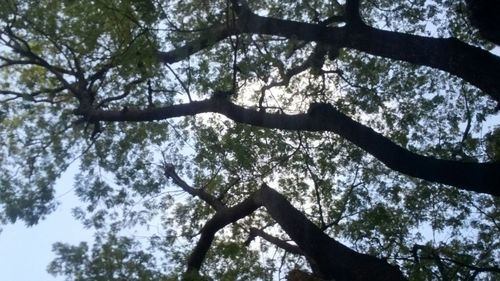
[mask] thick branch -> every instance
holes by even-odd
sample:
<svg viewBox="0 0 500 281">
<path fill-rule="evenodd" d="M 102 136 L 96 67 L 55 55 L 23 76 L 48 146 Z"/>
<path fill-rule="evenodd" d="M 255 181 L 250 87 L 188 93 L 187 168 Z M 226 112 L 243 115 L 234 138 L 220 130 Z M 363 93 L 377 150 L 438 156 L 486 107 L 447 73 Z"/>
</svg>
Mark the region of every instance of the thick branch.
<svg viewBox="0 0 500 281">
<path fill-rule="evenodd" d="M 201 231 L 201 236 L 198 242 L 190 256 L 187 265 L 187 272 L 198 272 L 207 253 L 213 241 L 216 232 L 227 225 L 247 216 L 254 212 L 258 208 L 260 207 L 256 198 L 260 196 L 259 192 L 257 192 L 242 202 L 232 207 L 222 209 L 217 211 L 215 215 L 209 220 L 205 224 Z"/>
<path fill-rule="evenodd" d="M 483 49 L 469 45 L 454 38 L 435 38 L 382 30 L 366 26 L 359 18 L 359 0 L 348 1 L 346 9 L 347 16 L 351 18 L 350 24 L 343 27 L 329 27 L 322 24 L 314 24 L 259 16 L 246 9 L 239 10 L 236 27 L 225 24 L 213 27 L 199 38 L 169 52 L 158 52 L 159 60 L 166 63 L 172 63 L 182 60 L 203 49 L 208 48 L 231 35 L 244 33 L 272 35 L 312 42 L 323 43 L 338 48 L 346 47 L 365 52 L 373 55 L 439 69 L 461 78 L 482 90 L 500 103 L 500 58 Z"/>
<path fill-rule="evenodd" d="M 406 280 L 397 267 L 389 265 L 384 261 L 375 257 L 358 253 L 331 238 L 324 233 L 303 214 L 289 203 L 284 196 L 264 184 L 261 189 L 261 196 L 262 204 L 273 218 L 294 241 L 307 256 L 315 261 L 324 278 L 333 278 L 339 281 L 353 281 L 370 280 L 375 281 Z"/>
<path fill-rule="evenodd" d="M 247 7 L 240 3 L 236 23 L 223 23 L 207 30 L 197 39 L 188 42 L 184 45 L 167 52 L 159 51 L 157 55 L 159 60 L 165 63 L 174 63 L 185 59 L 198 51 L 208 48 L 232 35 L 244 33 L 273 35 L 311 42 L 322 43 L 337 48 L 345 47 L 365 52 L 373 55 L 439 69 L 461 78 L 482 90 L 500 103 L 500 58 L 483 49 L 469 45 L 454 38 L 435 38 L 382 30 L 370 27 L 357 20 L 348 23 L 357 22 L 357 24 L 348 24 L 343 27 L 329 27 L 322 24 L 314 24 L 259 16 L 249 11 Z M 62 74 L 75 74 L 64 69 L 49 64 L 29 51 L 29 46 L 11 32 L 7 35 L 18 41 L 11 47 L 24 56 L 34 60 L 34 63 L 44 67 L 50 71 L 67 87 L 71 89 L 70 85 L 64 78 Z M 348 17 L 355 18 L 359 17 L 359 0 L 347 1 L 346 13 Z M 22 42 L 28 46 L 28 50 L 23 49 Z"/>
<path fill-rule="evenodd" d="M 347 47 L 368 53 L 377 56 L 409 62 L 418 65 L 427 66 L 445 71 L 469 82 L 485 92 L 498 102 L 500 101 L 500 58 L 489 52 L 462 42 L 453 38 L 448 39 L 427 37 L 377 29 L 362 24 L 350 25 L 343 27 L 329 27 L 320 25 L 259 16 L 249 12 L 240 22 L 239 28 L 246 33 L 265 34 L 297 39 L 307 41 L 313 41 L 330 45 L 336 47 Z"/>
<path fill-rule="evenodd" d="M 205 225 L 201 231 L 201 236 L 189 259 L 187 272 L 194 272 L 198 271 L 213 240 L 216 232 L 228 224 L 249 215 L 259 207 L 264 206 L 269 213 L 280 225 L 304 253 L 308 259 L 312 260 L 324 278 L 334 278 L 338 281 L 393 281 L 401 281 L 406 279 L 397 267 L 388 264 L 383 260 L 354 251 L 326 235 L 300 212 L 289 203 L 286 198 L 271 188 L 264 184 L 260 189 L 241 203 L 233 207 L 218 211 Z"/>
<path fill-rule="evenodd" d="M 445 184 L 466 190 L 500 196 L 500 162 L 481 163 L 463 162 L 437 159 L 433 157 L 418 155 L 394 143 L 389 139 L 371 129 L 351 119 L 328 104 L 317 104 L 311 107 L 308 114 L 300 114 L 292 115 L 273 113 L 268 113 L 242 107 L 220 98 L 213 98 L 207 100 L 156 108 L 151 108 L 143 110 L 129 109 L 125 111 L 111 110 L 96 110 L 89 108 L 82 108 L 75 111 L 76 114 L 83 115 L 91 122 L 96 121 L 130 121 L 135 122 L 160 120 L 209 112 L 222 114 L 236 122 L 267 128 L 303 131 L 330 131 L 342 136 L 378 159 L 390 168 L 401 173 L 433 182 Z"/>
<path fill-rule="evenodd" d="M 360 1 L 362 0 L 347 0 L 345 6 L 345 15 L 346 13 L 347 24 L 351 26 L 353 25 L 357 25 L 362 24 L 362 20 L 360 14 Z"/>
</svg>

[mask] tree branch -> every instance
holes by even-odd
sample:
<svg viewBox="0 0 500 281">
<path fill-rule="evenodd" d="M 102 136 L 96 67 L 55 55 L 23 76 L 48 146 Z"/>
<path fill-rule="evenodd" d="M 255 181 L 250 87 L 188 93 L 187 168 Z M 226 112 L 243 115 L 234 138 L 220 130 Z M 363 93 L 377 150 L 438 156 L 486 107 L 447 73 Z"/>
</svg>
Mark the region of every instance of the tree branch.
<svg viewBox="0 0 500 281">
<path fill-rule="evenodd" d="M 263 184 L 261 188 L 261 197 L 259 198 L 273 219 L 277 221 L 283 229 L 294 241 L 306 255 L 308 257 L 315 261 L 319 270 L 323 274 L 322 278 L 333 278 L 338 281 L 384 280 L 388 281 L 393 280 L 407 280 L 396 266 L 389 265 L 385 261 L 372 256 L 358 253 L 331 238 L 324 233 L 303 214 L 289 203 L 286 198 L 267 185 Z"/>
<path fill-rule="evenodd" d="M 239 4 L 239 1 L 233 1 L 237 10 L 238 17 L 234 26 L 230 24 L 215 26 L 197 39 L 189 42 L 183 46 L 168 52 L 158 52 L 158 59 L 165 63 L 172 63 L 182 60 L 203 49 L 210 47 L 229 36 L 244 33 L 279 36 L 309 42 L 322 43 L 337 48 L 351 48 L 377 56 L 408 62 L 413 64 L 435 68 L 449 73 L 465 80 L 480 89 L 500 103 L 500 71 L 500 58 L 483 49 L 469 45 L 454 38 L 435 38 L 382 30 L 371 27 L 364 24 L 348 25 L 344 27 L 329 27 L 322 24 L 314 24 L 260 16 L 253 13 L 244 5 Z M 359 0 L 347 1 L 346 13 L 352 16 L 359 13 Z"/>
<path fill-rule="evenodd" d="M 354 49 L 378 56 L 396 60 L 405 61 L 413 64 L 432 67 L 462 78 L 491 96 L 495 101 L 500 102 L 500 71 L 500 58 L 483 49 L 469 45 L 454 38 L 436 38 L 413 35 L 391 31 L 386 31 L 370 27 L 364 24 L 352 26 L 338 27 L 329 27 L 321 25 L 259 16 L 249 12 L 245 17 L 241 18 L 237 25 L 242 32 L 248 33 L 274 35 L 306 41 L 313 41 L 340 48 L 345 47 Z"/>
<path fill-rule="evenodd" d="M 188 261 L 187 273 L 198 272 L 214 238 L 216 232 L 229 224 L 249 215 L 259 207 L 264 206 L 273 219 L 278 222 L 285 232 L 289 235 L 308 258 L 312 260 L 317 267 L 322 278 L 333 278 L 338 281 L 400 281 L 407 280 L 402 274 L 398 267 L 390 265 L 385 261 L 369 255 L 361 254 L 347 247 L 326 235 L 303 214 L 291 205 L 286 198 L 264 183 L 259 190 L 255 192 L 242 202 L 232 207 L 218 211 L 205 225 L 201 231 L 201 236 Z"/>
<path fill-rule="evenodd" d="M 355 121 L 328 104 L 312 104 L 307 114 L 298 114 L 292 115 L 276 113 L 270 113 L 248 109 L 221 98 L 212 98 L 206 100 L 155 108 L 141 110 L 130 108 L 126 111 L 120 110 L 101 110 L 84 107 L 75 110 L 75 114 L 84 116 L 88 121 L 126 121 L 137 122 L 161 120 L 175 117 L 190 116 L 202 113 L 219 113 L 237 122 L 265 128 L 301 131 L 331 131 L 346 139 L 372 155 L 385 164 L 389 168 L 407 175 L 438 183 L 454 186 L 460 189 L 500 196 L 500 188 L 498 184 L 500 180 L 500 162 L 476 163 L 437 159 L 433 157 L 420 155 L 403 148 L 372 129 Z"/>
<path fill-rule="evenodd" d="M 360 4 L 361 0 L 347 0 L 345 6 L 345 16 L 347 20 L 347 23 L 350 27 L 358 25 L 363 24 L 360 13 Z"/>
<path fill-rule="evenodd" d="M 208 204 L 217 211 L 227 208 L 222 202 L 215 197 L 201 189 L 197 189 L 192 187 L 179 177 L 175 170 L 175 167 L 171 164 L 164 164 L 164 172 L 167 177 L 171 178 L 174 183 L 180 187 L 185 191 L 194 197 L 198 197 L 202 200 Z"/>
<path fill-rule="evenodd" d="M 232 207 L 220 209 L 216 213 L 211 219 L 207 221 L 201 230 L 201 236 L 193 251 L 188 259 L 186 272 L 198 272 L 209 249 L 213 241 L 216 232 L 227 225 L 245 217 L 249 215 L 261 206 L 260 205 L 257 199 L 259 195 L 260 191 L 258 191 L 240 203 Z"/>
<path fill-rule="evenodd" d="M 189 57 L 193 54 L 204 49 L 208 48 L 225 39 L 230 36 L 238 33 L 236 29 L 232 28 L 232 24 L 224 24 L 224 23 L 218 26 L 215 26 L 203 32 L 203 35 L 196 39 L 188 42 L 184 45 L 173 50 L 167 52 L 159 51 L 157 54 L 159 60 L 164 63 L 169 64 L 181 61 Z"/>
<path fill-rule="evenodd" d="M 248 240 L 247 239 L 247 243 L 252 240 L 253 240 L 253 238 L 258 236 L 262 238 L 272 244 L 290 253 L 303 256 L 305 255 L 303 251 L 298 247 L 271 235 L 260 229 L 252 227 L 251 229 L 250 227 L 250 236 Z"/>
</svg>

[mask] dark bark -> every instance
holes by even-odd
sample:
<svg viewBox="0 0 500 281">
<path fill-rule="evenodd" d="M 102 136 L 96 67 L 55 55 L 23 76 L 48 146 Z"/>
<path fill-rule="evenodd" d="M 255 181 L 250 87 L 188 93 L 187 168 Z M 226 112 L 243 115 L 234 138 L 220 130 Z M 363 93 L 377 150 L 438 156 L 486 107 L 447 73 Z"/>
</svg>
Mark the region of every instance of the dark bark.
<svg viewBox="0 0 500 281">
<path fill-rule="evenodd" d="M 469 18 L 472 25 L 480 30 L 478 31 L 482 37 L 500 46 L 500 21 L 497 16 L 500 14 L 500 0 L 466 0 Z"/>
<path fill-rule="evenodd" d="M 232 207 L 222 209 L 217 211 L 215 215 L 208 221 L 206 223 L 202 229 L 200 238 L 188 260 L 187 265 L 187 272 L 195 271 L 193 272 L 198 272 L 213 241 L 216 232 L 227 225 L 247 216 L 260 207 L 255 197 L 260 195 L 256 193 L 242 202 Z"/>
<path fill-rule="evenodd" d="M 261 203 L 272 217 L 294 241 L 305 254 L 316 263 L 323 278 L 333 278 L 338 281 L 356 281 L 369 280 L 376 281 L 407 280 L 402 274 L 398 267 L 390 265 L 385 261 L 372 256 L 358 253 L 326 235 L 303 214 L 291 205 L 284 196 L 264 184 L 261 189 Z"/>
<path fill-rule="evenodd" d="M 351 48 L 377 56 L 408 62 L 416 65 L 427 66 L 441 70 L 461 78 L 477 87 L 500 103 L 500 58 L 483 49 L 469 45 L 454 38 L 435 38 L 382 30 L 364 25 L 356 11 L 359 7 L 359 1 L 349 1 L 347 17 L 348 25 L 341 27 L 330 27 L 320 24 L 307 23 L 259 16 L 246 9 L 241 10 L 235 27 L 230 24 L 224 24 L 219 27 L 214 27 L 199 38 L 183 46 L 169 52 L 160 52 L 159 57 L 161 61 L 168 63 L 180 61 L 201 50 L 210 47 L 231 35 L 244 33 L 272 35 L 312 42 L 322 43 L 337 48 Z"/>
<path fill-rule="evenodd" d="M 250 238 L 248 239 L 246 244 L 250 244 L 248 242 L 258 236 L 278 247 L 286 251 L 286 252 L 298 255 L 304 255 L 304 252 L 298 247 L 271 235 L 260 229 L 255 228 L 251 228 L 250 231 Z"/>
<path fill-rule="evenodd" d="M 303 131 L 331 131 L 347 139 L 362 149 L 374 156 L 390 168 L 401 173 L 433 182 L 449 185 L 465 190 L 500 196 L 500 162 L 476 163 L 436 159 L 430 156 L 423 156 L 412 152 L 398 145 L 372 129 L 353 120 L 328 104 L 317 104 L 311 107 L 308 114 L 300 114 L 292 115 L 273 113 L 268 113 L 238 106 L 225 99 L 212 98 L 207 100 L 184 104 L 138 110 L 130 108 L 126 111 L 110 110 L 96 110 L 89 108 L 75 110 L 76 114 L 84 115 L 89 122 L 108 121 L 126 121 L 135 122 L 152 121 L 210 112 L 222 114 L 236 122 L 267 128 Z"/>
<path fill-rule="evenodd" d="M 354 24 L 343 27 L 329 27 L 318 24 L 313 24 L 273 18 L 263 17 L 248 12 L 240 23 L 240 28 L 244 33 L 266 34 L 322 43 L 338 48 L 347 47 L 368 53 L 377 56 L 408 62 L 413 64 L 435 68 L 449 73 L 461 78 L 482 90 L 499 103 L 500 101 L 500 58 L 483 49 L 469 45 L 454 38 L 436 38 L 413 35 L 391 31 L 386 31 L 370 27 L 361 23 Z"/>
<path fill-rule="evenodd" d="M 392 266 L 385 261 L 372 256 L 358 253 L 331 238 L 325 234 L 287 201 L 286 198 L 271 188 L 264 184 L 261 188 L 241 203 L 229 208 L 218 211 L 205 225 L 201 231 L 201 236 L 189 259 L 187 272 L 198 272 L 214 238 L 215 233 L 227 225 L 250 214 L 262 205 L 273 218 L 294 241 L 309 260 L 315 263 L 322 278 L 334 278 L 338 281 L 398 281 L 407 280 L 396 266 Z"/>
<path fill-rule="evenodd" d="M 318 277 L 313 274 L 308 273 L 297 269 L 292 269 L 287 275 L 287 281 L 328 281 L 326 280 Z"/>
</svg>

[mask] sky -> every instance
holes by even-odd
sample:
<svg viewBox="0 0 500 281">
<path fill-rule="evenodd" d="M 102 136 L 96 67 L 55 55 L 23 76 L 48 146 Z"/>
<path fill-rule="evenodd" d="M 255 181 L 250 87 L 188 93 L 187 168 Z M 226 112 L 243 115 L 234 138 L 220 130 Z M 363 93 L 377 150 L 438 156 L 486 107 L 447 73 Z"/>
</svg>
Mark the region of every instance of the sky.
<svg viewBox="0 0 500 281">
<path fill-rule="evenodd" d="M 11 225 L 0 226 L 3 230 L 0 234 L 0 281 L 55 281 L 64 280 L 63 276 L 55 277 L 47 273 L 46 269 L 48 265 L 55 257 L 51 250 L 53 243 L 58 242 L 73 244 L 77 244 L 82 241 L 92 241 L 92 232 L 83 228 L 81 224 L 72 217 L 71 213 L 71 209 L 79 205 L 79 201 L 72 191 L 73 179 L 77 166 L 74 163 L 62 176 L 56 183 L 56 196 L 61 204 L 55 211 L 37 225 L 28 228 L 21 222 Z M 496 114 L 485 126 L 489 132 L 493 126 L 500 124 L 500 114 Z M 500 47 L 497 47 L 490 51 L 496 55 L 500 55 Z"/>
<path fill-rule="evenodd" d="M 0 281 L 47 281 L 64 280 L 63 276 L 55 277 L 47 273 L 46 269 L 48 265 L 55 257 L 52 251 L 52 244 L 56 242 L 60 242 L 72 244 L 77 244 L 81 241 L 92 241 L 92 232 L 83 228 L 81 224 L 72 217 L 71 212 L 72 208 L 78 206 L 79 201 L 72 191 L 73 182 L 76 166 L 72 165 L 68 171 L 62 175 L 56 184 L 56 196 L 61 203 L 55 211 L 37 225 L 28 228 L 22 221 L 12 225 L 1 226 L 3 230 L 0 234 Z"/>
</svg>

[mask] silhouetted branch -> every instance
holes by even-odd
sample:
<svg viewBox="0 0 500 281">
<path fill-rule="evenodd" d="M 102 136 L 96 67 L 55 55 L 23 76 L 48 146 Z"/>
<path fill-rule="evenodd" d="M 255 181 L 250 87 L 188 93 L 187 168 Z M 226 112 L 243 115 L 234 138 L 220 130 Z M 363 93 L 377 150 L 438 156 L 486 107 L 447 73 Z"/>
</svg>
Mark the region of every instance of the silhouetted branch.
<svg viewBox="0 0 500 281">
<path fill-rule="evenodd" d="M 242 202 L 232 207 L 219 210 L 204 226 L 201 231 L 201 236 L 188 260 L 187 272 L 198 272 L 209 249 L 217 231 L 229 224 L 249 215 L 261 206 L 265 207 L 267 211 L 271 216 L 293 240 L 308 259 L 312 261 L 317 268 L 322 278 L 333 278 L 338 281 L 400 281 L 407 280 L 397 267 L 390 265 L 384 260 L 368 255 L 358 253 L 326 235 L 300 212 L 289 203 L 286 198 L 264 183 L 260 189 L 253 193 Z"/>
<path fill-rule="evenodd" d="M 267 128 L 300 131 L 331 131 L 348 140 L 375 157 L 390 168 L 401 173 L 433 182 L 454 186 L 460 189 L 500 196 L 500 172 L 500 162 L 479 163 L 437 159 L 433 157 L 420 155 L 403 148 L 372 129 L 352 119 L 327 103 L 311 104 L 308 113 L 291 115 L 279 113 L 269 113 L 243 107 L 232 103 L 228 100 L 219 98 L 212 98 L 206 100 L 155 108 L 141 109 L 128 108 L 127 111 L 119 110 L 98 110 L 87 107 L 76 109 L 75 114 L 85 116 L 88 121 L 124 121 L 139 122 L 161 120 L 175 117 L 188 116 L 209 112 L 222 114 L 236 122 Z"/>
<path fill-rule="evenodd" d="M 221 210 L 226 208 L 224 204 L 215 197 L 207 192 L 201 189 L 194 188 L 189 185 L 183 180 L 179 177 L 175 170 L 175 167 L 171 164 L 166 163 L 164 166 L 164 172 L 167 177 L 172 179 L 173 182 L 180 187 L 185 191 L 191 195 L 199 198 L 208 204 L 216 210 Z"/>
</svg>

